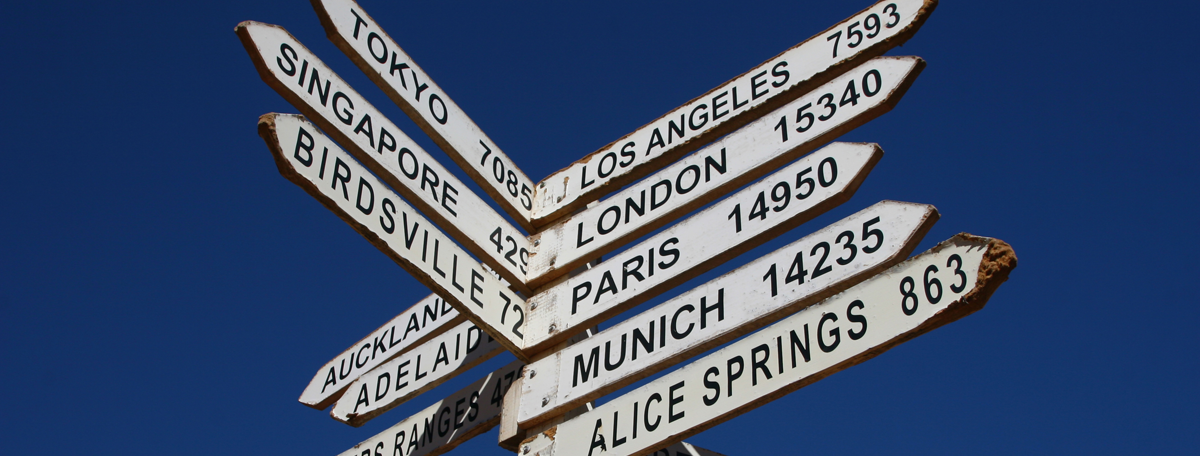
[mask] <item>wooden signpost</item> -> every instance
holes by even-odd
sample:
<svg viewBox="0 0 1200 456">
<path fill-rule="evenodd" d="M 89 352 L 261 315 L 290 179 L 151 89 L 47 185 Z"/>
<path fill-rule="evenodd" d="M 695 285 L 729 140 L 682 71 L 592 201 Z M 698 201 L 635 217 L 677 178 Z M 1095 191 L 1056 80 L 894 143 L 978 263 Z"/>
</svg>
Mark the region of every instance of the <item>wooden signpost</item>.
<svg viewBox="0 0 1200 456">
<path fill-rule="evenodd" d="M 583 328 L 589 328 L 739 254 L 848 200 L 882 156 L 882 150 L 874 144 L 834 143 L 778 171 L 679 223 L 652 236 L 588 271 L 543 289 L 529 300 L 529 320 L 524 341 L 527 353 L 539 353 Z M 626 200 L 624 207 L 628 210 L 648 200 Z"/>
<path fill-rule="evenodd" d="M 520 224 L 530 232 L 535 231 L 529 219 L 532 208 L 534 184 L 515 164 L 450 98 L 354 0 L 313 0 L 313 5 L 328 37 L 341 50 L 451 157 L 497 202 Z"/>
<path fill-rule="evenodd" d="M 260 119 L 259 132 L 271 151 L 281 174 L 302 188 L 362 234 L 382 251 L 495 338 L 502 345 L 524 359 L 521 342 L 526 311 L 524 301 L 465 252 L 452 240 L 341 149 L 300 116 L 267 113 Z"/>
<path fill-rule="evenodd" d="M 331 410 L 330 414 L 334 419 L 357 427 L 384 412 L 430 389 L 484 361 L 502 352 L 504 348 L 491 337 L 470 322 L 465 322 L 412 350 L 374 368 L 352 383 Z"/>
<path fill-rule="evenodd" d="M 883 0 L 535 184 L 354 0 L 311 0 L 328 37 L 472 178 L 528 236 L 446 169 L 283 28 L 247 20 L 235 29 L 263 80 L 306 115 L 266 114 L 258 125 L 282 175 L 305 190 L 435 293 L 369 334 L 320 368 L 299 401 L 356 427 L 507 349 L 519 358 L 343 453 L 347 456 L 421 456 L 442 454 L 499 424 L 501 446 L 524 456 L 609 455 L 719 456 L 682 440 L 980 309 L 1017 264 L 1011 247 L 999 240 L 962 234 L 904 261 L 940 216 L 933 206 L 884 200 L 597 333 L 597 325 L 847 201 L 883 156 L 878 144 L 828 142 L 894 108 L 926 65 L 922 58 L 882 56 L 914 35 L 937 6 L 937 0 Z M 593 409 L 590 402 L 743 336 L 726 346 Z M 600 265 L 596 258 L 622 250 Z"/>
<path fill-rule="evenodd" d="M 364 373 L 389 360 L 409 351 L 464 321 L 465 317 L 445 301 L 433 294 L 406 310 L 365 337 L 319 369 L 301 395 L 298 401 L 315 409 L 324 409 L 336 401 L 351 383 Z"/>
<path fill-rule="evenodd" d="M 525 287 L 525 261 L 531 249 L 527 238 L 398 128 L 282 27 L 248 21 L 238 25 L 236 31 L 263 80 L 328 134 L 333 136 L 366 166 L 446 231 L 495 270 L 520 292 L 531 291 Z M 305 151 L 311 154 L 319 153 L 320 148 Z M 306 143 L 298 142 L 297 147 L 308 147 Z"/>
<path fill-rule="evenodd" d="M 914 35 L 937 6 L 937 0 L 883 0 L 844 21 L 788 50 L 682 106 L 544 179 L 537 190 L 532 217 L 534 226 L 542 226 L 567 214 L 606 194 L 651 173 L 686 153 L 691 152 L 803 94 L 865 61 L 902 44 Z"/>
<path fill-rule="evenodd" d="M 887 201 L 877 204 L 642 313 L 617 324 L 584 341 L 558 351 L 528 366 L 532 374 L 523 381 L 517 419 L 524 429 L 594 399 L 760 327 L 836 293 L 861 280 L 903 260 L 912 251 L 939 217 L 933 206 Z"/>
<path fill-rule="evenodd" d="M 587 455 L 631 455 L 679 441 L 846 368 L 870 359 L 904 342 L 981 309 L 1016 264 L 1016 256 L 1008 245 L 1001 241 L 961 234 L 860 284 L 581 415 L 528 439 L 531 455 L 550 456 Z"/>
</svg>

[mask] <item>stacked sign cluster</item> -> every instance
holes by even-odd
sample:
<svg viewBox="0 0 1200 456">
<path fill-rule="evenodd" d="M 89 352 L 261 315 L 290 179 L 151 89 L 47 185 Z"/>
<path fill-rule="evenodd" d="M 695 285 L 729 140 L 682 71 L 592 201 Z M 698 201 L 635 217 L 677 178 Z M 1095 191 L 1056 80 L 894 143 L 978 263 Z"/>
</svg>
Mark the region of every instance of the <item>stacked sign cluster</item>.
<svg viewBox="0 0 1200 456">
<path fill-rule="evenodd" d="M 540 181 L 533 183 L 354 0 L 313 0 L 316 12 L 330 39 L 442 148 L 516 224 L 460 181 L 282 27 L 247 21 L 235 29 L 262 78 L 303 114 L 264 114 L 258 126 L 282 174 L 322 203 L 434 292 L 321 367 L 299 400 L 355 427 L 504 351 L 512 352 L 518 359 L 344 453 L 437 455 L 498 425 L 500 446 L 529 455 L 713 454 L 681 440 L 980 309 L 1017 264 L 1014 252 L 1002 240 L 959 234 L 924 253 L 907 258 L 940 216 L 933 206 L 885 200 L 597 333 L 595 326 L 849 200 L 884 154 L 877 144 L 830 142 L 892 109 L 926 65 L 919 57 L 882 56 L 914 35 L 937 6 L 937 0 L 883 0 Z M 593 409 L 587 403 L 748 334 L 743 338 Z"/>
</svg>

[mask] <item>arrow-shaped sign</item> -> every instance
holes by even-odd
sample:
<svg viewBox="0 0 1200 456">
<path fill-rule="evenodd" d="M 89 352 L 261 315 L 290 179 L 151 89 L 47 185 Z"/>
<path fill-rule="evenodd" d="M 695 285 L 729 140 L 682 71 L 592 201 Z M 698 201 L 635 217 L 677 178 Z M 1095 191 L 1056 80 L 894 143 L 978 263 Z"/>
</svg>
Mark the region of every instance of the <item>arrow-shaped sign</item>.
<svg viewBox="0 0 1200 456">
<path fill-rule="evenodd" d="M 911 38 L 935 9 L 938 0 L 883 0 L 827 30 L 803 42 L 567 167 L 543 180 L 536 191 L 532 219 L 535 226 L 545 225 L 597 199 L 655 171 L 679 157 L 720 137 L 824 83 L 870 58 L 881 55 Z M 814 108 L 815 115 L 821 115 L 818 108 Z"/>
<path fill-rule="evenodd" d="M 508 349 L 524 359 L 521 342 L 526 312 L 525 302 L 466 253 L 451 239 L 376 178 L 361 165 L 301 117 L 296 115 L 266 114 L 260 119 L 259 132 L 271 151 L 281 175 L 302 188 L 345 221 L 402 267 L 490 334 Z"/>
<path fill-rule="evenodd" d="M 536 288 L 593 258 L 607 253 L 701 206 L 727 192 L 770 172 L 825 143 L 889 111 L 902 97 L 924 67 L 924 61 L 917 57 L 877 57 L 825 84 L 609 198 L 532 236 L 537 247 L 529 262 L 526 284 Z"/>
<path fill-rule="evenodd" d="M 690 217 L 662 231 L 583 273 L 542 290 L 528 301 L 529 315 L 524 346 L 527 353 L 539 353 L 583 328 L 590 328 L 742 253 L 849 200 L 882 156 L 882 151 L 874 144 L 835 143 L 809 155 Z M 652 200 L 627 200 L 624 206 L 629 211 L 638 203 L 643 207 Z"/>
<path fill-rule="evenodd" d="M 439 336 L 363 374 L 347 388 L 347 392 L 339 398 L 330 413 L 333 418 L 356 427 L 398 405 L 503 352 L 503 347 L 472 323 L 465 322 Z"/>
<path fill-rule="evenodd" d="M 615 325 L 586 340 L 531 364 L 528 370 L 535 373 L 523 381 L 517 418 L 521 428 L 527 428 L 585 402 L 592 400 L 733 339 L 841 291 L 860 280 L 902 261 L 917 245 L 939 217 L 933 206 L 887 201 L 872 206 L 640 314 Z"/>
<path fill-rule="evenodd" d="M 445 453 L 476 436 L 496 426 L 499 422 L 504 394 L 519 375 L 524 364 L 518 360 L 498 369 L 479 380 L 344 452 L 340 456 L 385 455 L 410 456 L 432 456 Z"/>
<path fill-rule="evenodd" d="M 476 255 L 491 266 L 517 290 L 528 293 L 525 283 L 525 266 L 530 250 L 528 239 L 496 211 L 426 152 L 285 30 L 277 26 L 249 21 L 238 24 L 236 31 L 264 81 L 326 132 L 343 144 L 364 164 Z M 322 153 L 307 137 L 294 142 L 297 152 L 313 155 Z"/>
<path fill-rule="evenodd" d="M 434 295 L 429 295 L 365 337 L 319 369 L 301 395 L 298 401 L 315 409 L 323 409 L 334 403 L 352 382 L 375 367 L 420 345 L 464 321 L 465 317 L 456 310 L 447 302 Z"/>
<path fill-rule="evenodd" d="M 391 427 L 343 452 L 340 456 L 384 455 L 401 456 L 434 456 L 446 453 L 469 440 L 495 427 L 500 421 L 504 394 L 521 372 L 523 365 L 520 361 L 514 361 Z M 650 456 L 723 456 L 720 454 L 682 442 L 650 454 Z"/>
<path fill-rule="evenodd" d="M 530 221 L 534 184 L 469 117 L 354 0 L 313 0 L 313 5 L 329 39 L 340 49 L 452 158 L 496 201 L 526 230 L 534 231 Z"/>
<path fill-rule="evenodd" d="M 898 265 L 858 285 L 651 382 L 527 440 L 532 454 L 544 456 L 611 456 L 636 454 L 687 438 L 834 373 L 867 360 L 906 341 L 979 310 L 1016 265 L 1016 256 L 1003 241 L 960 234 L 923 254 Z"/>
</svg>

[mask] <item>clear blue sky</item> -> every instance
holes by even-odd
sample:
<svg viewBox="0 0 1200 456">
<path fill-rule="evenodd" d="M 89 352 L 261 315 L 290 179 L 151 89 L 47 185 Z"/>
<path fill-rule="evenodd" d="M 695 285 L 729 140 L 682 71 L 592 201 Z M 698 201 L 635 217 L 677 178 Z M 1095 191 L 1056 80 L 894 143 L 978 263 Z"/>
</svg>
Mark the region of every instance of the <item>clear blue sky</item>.
<svg viewBox="0 0 1200 456">
<path fill-rule="evenodd" d="M 261 81 L 232 29 L 249 18 L 284 26 L 447 165 L 453 164 L 327 40 L 308 1 L 12 2 L 0 17 L 2 105 L 4 223 L 0 226 L 0 389 L 7 394 L 0 420 L 0 454 L 337 454 L 511 359 L 507 354 L 357 429 L 297 403 L 301 390 L 320 365 L 429 292 L 279 172 L 255 129 L 260 113 L 296 111 Z M 1003 239 L 1014 246 L 1021 264 L 984 310 L 688 440 L 724 454 L 1195 454 L 1200 452 L 1200 342 L 1196 293 L 1187 291 L 1197 276 L 1198 73 L 1195 2 L 943 1 L 919 35 L 890 54 L 922 56 L 929 66 L 896 109 L 841 139 L 879 143 L 887 153 L 851 202 L 691 282 L 707 280 L 884 198 L 934 204 L 943 215 L 918 252 L 961 231 Z M 363 6 L 532 178 L 539 179 L 864 8 L 869 2 L 603 2 L 581 7 L 543 1 L 515 6 L 362 0 Z M 492 431 L 459 448 L 454 454 L 501 454 Z"/>
</svg>

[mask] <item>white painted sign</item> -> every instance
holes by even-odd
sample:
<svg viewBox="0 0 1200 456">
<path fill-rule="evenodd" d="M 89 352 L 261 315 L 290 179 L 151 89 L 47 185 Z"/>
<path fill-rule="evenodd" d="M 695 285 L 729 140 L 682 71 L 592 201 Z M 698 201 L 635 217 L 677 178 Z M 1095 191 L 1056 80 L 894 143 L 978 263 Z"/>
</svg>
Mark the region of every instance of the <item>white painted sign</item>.
<svg viewBox="0 0 1200 456">
<path fill-rule="evenodd" d="M 351 383 L 364 373 L 461 323 L 465 318 L 447 302 L 434 295 L 430 295 L 386 323 L 324 365 L 314 376 L 299 398 L 301 403 L 317 409 L 323 409 L 334 403 Z"/>
<path fill-rule="evenodd" d="M 883 0 L 827 30 L 805 41 L 671 112 L 543 180 L 538 189 L 534 203 L 533 222 L 536 226 L 547 224 L 592 201 L 654 171 L 678 157 L 720 137 L 756 118 L 764 111 L 773 109 L 865 60 L 902 44 L 915 34 L 937 5 L 937 0 Z M 822 115 L 817 108 L 814 115 Z"/>
<path fill-rule="evenodd" d="M 1012 250 L 1001 241 L 961 234 L 927 252 L 858 285 L 598 407 L 535 437 L 533 454 L 545 456 L 610 456 L 635 454 L 686 438 L 852 365 L 860 363 L 910 339 L 980 309 L 1017 263 Z"/>
<path fill-rule="evenodd" d="M 313 196 L 410 273 L 521 358 L 526 359 L 521 351 L 525 316 L 525 302 L 472 258 L 453 241 L 335 144 L 298 115 L 268 114 L 260 119 L 259 132 L 271 150 L 281 174 Z"/>
<path fill-rule="evenodd" d="M 370 104 L 284 29 L 277 26 L 248 21 L 239 24 L 236 30 L 264 81 L 325 131 L 350 148 L 350 152 L 424 213 L 431 217 L 469 250 L 479 256 L 521 292 L 531 292 L 525 285 L 525 266 L 530 250 L 527 238 Z M 320 154 L 322 149 L 311 142 L 296 142 L 296 147 L 310 155 Z"/>
<path fill-rule="evenodd" d="M 385 363 L 366 373 L 348 387 L 347 391 L 336 403 L 330 412 L 334 419 L 357 427 L 369 420 L 502 352 L 503 348 L 496 341 L 470 322 L 465 322 L 422 345 Z"/>
<path fill-rule="evenodd" d="M 539 353 L 582 328 L 589 328 L 623 311 L 649 299 L 783 232 L 817 216 L 849 199 L 881 157 L 883 152 L 874 144 L 835 143 L 805 157 L 702 211 L 660 232 L 589 270 L 543 290 L 529 300 L 529 321 L 524 342 L 527 353 Z M 606 213 L 635 212 L 651 202 L 645 192 L 638 198 L 611 205 Z"/>
<path fill-rule="evenodd" d="M 517 421 L 524 429 L 623 387 L 815 303 L 905 259 L 937 220 L 938 212 L 930 205 L 883 201 L 644 312 L 608 328 L 594 336 L 531 364 L 528 370 L 538 374 L 523 381 Z"/>
<path fill-rule="evenodd" d="M 763 175 L 891 109 L 923 69 L 924 61 L 917 57 L 877 57 L 810 92 L 605 200 L 532 236 L 539 247 L 530 260 L 526 284 L 535 288 L 592 258 L 609 252 L 647 233 L 745 183 Z M 632 208 L 629 201 L 640 202 Z"/>
<path fill-rule="evenodd" d="M 534 184 L 487 136 L 376 22 L 354 0 L 317 0 L 312 2 L 329 38 L 451 157 L 496 201 L 526 230 L 533 231 L 529 218 L 532 207 Z"/>
<path fill-rule="evenodd" d="M 432 456 L 448 452 L 464 442 L 496 426 L 499 422 L 504 394 L 519 375 L 524 364 L 520 361 L 514 361 L 453 394 L 344 452 L 342 456 L 384 455 L 391 456 Z"/>
</svg>

